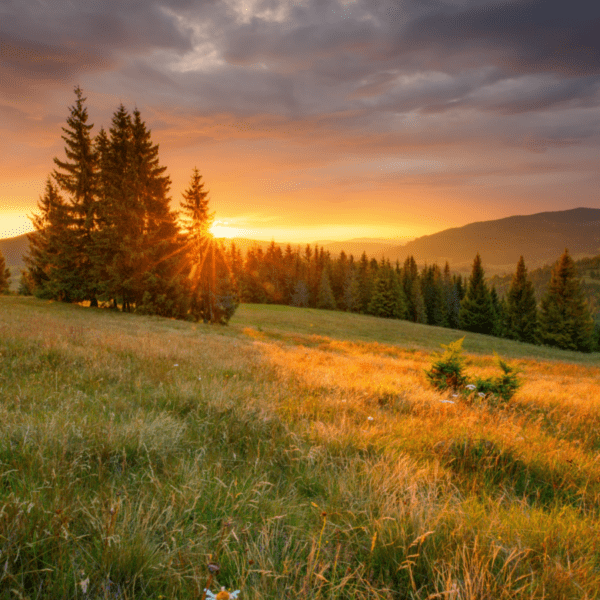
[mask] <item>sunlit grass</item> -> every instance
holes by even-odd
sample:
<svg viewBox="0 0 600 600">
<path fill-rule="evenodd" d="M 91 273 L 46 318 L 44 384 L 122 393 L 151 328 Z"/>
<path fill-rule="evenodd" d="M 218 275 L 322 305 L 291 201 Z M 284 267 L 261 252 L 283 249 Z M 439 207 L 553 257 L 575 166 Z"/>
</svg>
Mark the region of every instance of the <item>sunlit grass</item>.
<svg viewBox="0 0 600 600">
<path fill-rule="evenodd" d="M 459 337 L 458 332 L 325 311 L 242 306 L 228 327 L 209 326 L 9 297 L 0 300 L 0 598 L 200 598 L 209 576 L 207 562 L 217 560 L 221 568 L 210 587 L 242 590 L 238 598 L 460 599 L 595 598 L 600 587 L 599 501 L 600 497 L 600 366 L 588 356 L 544 349 L 551 361 L 535 359 L 536 347 L 468 335 L 465 341 L 469 374 L 485 376 L 496 372 L 491 347 L 522 370 L 524 385 L 507 405 L 495 408 L 475 400 L 461 401 L 431 389 L 422 371 L 431 365 L 431 350 Z"/>
</svg>

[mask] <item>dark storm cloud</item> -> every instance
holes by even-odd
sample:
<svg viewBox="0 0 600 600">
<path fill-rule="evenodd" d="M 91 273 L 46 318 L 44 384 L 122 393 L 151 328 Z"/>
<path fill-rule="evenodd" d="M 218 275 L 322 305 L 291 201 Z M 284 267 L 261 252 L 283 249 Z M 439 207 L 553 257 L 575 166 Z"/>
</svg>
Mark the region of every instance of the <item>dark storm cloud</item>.
<svg viewBox="0 0 600 600">
<path fill-rule="evenodd" d="M 190 49 L 189 37 L 175 22 L 167 3 L 149 2 L 121 2 L 116 0 L 67 2 L 67 0 L 47 2 L 32 0 L 9 0 L 0 4 L 0 44 L 2 91 L 6 94 L 33 91 L 44 85 L 71 83 L 74 78 L 84 73 L 113 68 L 119 63 L 119 57 L 124 53 L 141 54 L 156 49 L 169 49 L 182 52 Z"/>
<path fill-rule="evenodd" d="M 83 87 L 92 102 L 102 96 L 106 119 L 112 98 L 138 104 L 143 112 L 158 117 L 155 123 L 164 139 L 182 148 L 235 139 L 270 139 L 298 148 L 317 162 L 336 161 L 340 156 L 438 153 L 442 156 L 462 153 L 479 162 L 483 148 L 489 157 L 504 151 L 540 160 L 599 145 L 600 125 L 597 109 L 600 99 L 600 3 L 547 0 L 229 0 L 69 1 L 0 0 L 0 96 L 25 98 L 51 88 L 63 88 L 60 115 L 72 100 L 72 87 L 86 75 Z M 29 129 L 34 111 L 27 117 L 15 112 L 14 119 Z M 576 159 L 567 158 L 569 168 L 576 168 Z M 423 180 L 435 180 L 430 173 Z"/>
<path fill-rule="evenodd" d="M 411 23 L 399 40 L 397 50 L 402 53 L 418 49 L 434 49 L 438 62 L 443 64 L 451 56 L 466 52 L 470 54 L 465 60 L 491 63 L 507 71 L 520 73 L 551 72 L 569 76 L 600 74 L 600 3 L 578 0 L 566 2 L 562 0 L 521 0 L 506 2 L 467 2 L 456 6 L 440 3 L 440 9 Z"/>
</svg>

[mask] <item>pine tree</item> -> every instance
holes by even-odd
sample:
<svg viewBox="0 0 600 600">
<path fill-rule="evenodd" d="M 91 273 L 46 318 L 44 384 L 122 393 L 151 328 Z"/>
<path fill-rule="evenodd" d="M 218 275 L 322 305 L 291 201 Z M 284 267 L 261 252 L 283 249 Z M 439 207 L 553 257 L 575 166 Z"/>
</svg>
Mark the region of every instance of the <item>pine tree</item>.
<svg viewBox="0 0 600 600">
<path fill-rule="evenodd" d="M 505 333 L 507 338 L 530 343 L 535 343 L 537 334 L 537 308 L 533 285 L 527 276 L 527 269 L 522 255 L 518 262 L 515 274 L 513 276 L 512 282 L 506 298 Z"/>
<path fill-rule="evenodd" d="M 368 307 L 368 314 L 386 318 L 396 318 L 398 319 L 406 317 L 406 299 L 402 287 L 396 274 L 389 263 L 384 263 L 383 261 L 379 267 L 373 283 L 373 290 Z"/>
<path fill-rule="evenodd" d="M 387 276 L 383 269 L 379 269 L 373 283 L 371 297 L 367 309 L 367 314 L 387 318 L 392 317 L 393 307 L 393 300 Z"/>
<path fill-rule="evenodd" d="M 548 345 L 570 350 L 591 351 L 593 347 L 593 338 L 594 324 L 578 278 L 575 265 L 567 250 L 563 254 L 554 266 L 547 291 L 541 303 L 539 318 L 539 334 L 541 342 Z"/>
<path fill-rule="evenodd" d="M 448 327 L 455 329 L 460 329 L 460 319 L 459 319 L 461 300 L 461 295 L 462 291 L 459 287 L 459 282 L 455 279 L 452 284 L 447 302 Z"/>
<path fill-rule="evenodd" d="M 321 277 L 319 285 L 316 306 L 317 308 L 334 310 L 336 308 L 336 304 L 330 282 L 329 269 L 324 268 Z"/>
<path fill-rule="evenodd" d="M 484 278 L 484 271 L 481 264 L 481 258 L 478 252 L 473 263 L 472 273 L 468 283 L 468 287 L 464 299 L 462 300 L 459 315 L 460 328 L 464 330 L 488 335 L 493 333 L 495 324 L 495 316 L 490 293 Z"/>
<path fill-rule="evenodd" d="M 291 305 L 298 307 L 308 307 L 309 305 L 310 296 L 308 286 L 305 280 L 301 279 L 296 282 L 293 294 L 291 300 Z"/>
<path fill-rule="evenodd" d="M 0 250 L 0 294 L 5 294 L 9 292 L 10 286 L 10 281 L 11 275 L 10 271 L 6 266 L 5 258 Z"/>
<path fill-rule="evenodd" d="M 370 269 L 369 261 L 365 252 L 364 251 L 358 264 L 358 278 L 360 294 L 360 312 L 367 313 L 368 306 L 371 297 L 372 279 Z"/>
<path fill-rule="evenodd" d="M 143 206 L 143 220 L 140 244 L 141 255 L 134 282 L 136 310 L 147 313 L 171 317 L 180 317 L 185 310 L 182 305 L 183 300 L 182 277 L 178 277 L 178 265 L 182 262 L 178 256 L 180 248 L 179 231 L 175 215 L 170 208 L 170 199 L 168 194 L 171 183 L 170 179 L 165 173 L 166 167 L 160 165 L 158 145 L 152 142 L 151 133 L 141 118 L 139 110 L 135 109 L 133 113 L 132 126 L 132 138 L 134 181 L 134 192 L 137 199 L 136 204 Z"/>
<path fill-rule="evenodd" d="M 204 183 L 198 169 L 194 167 L 189 187 L 182 195 L 185 201 L 181 203 L 180 218 L 183 230 L 189 242 L 196 245 L 199 249 L 202 245 L 203 241 L 209 234 L 209 230 L 214 220 L 214 215 L 209 212 L 209 191 L 205 190 Z"/>
<path fill-rule="evenodd" d="M 66 160 L 54 159 L 57 168 L 54 173 L 54 178 L 59 189 L 67 197 L 71 223 L 71 240 L 76 257 L 75 273 L 77 280 L 72 282 L 78 289 L 71 290 L 71 299 L 88 299 L 93 305 L 97 305 L 92 262 L 92 236 L 96 227 L 97 211 L 96 189 L 97 185 L 97 156 L 91 136 L 92 125 L 88 125 L 88 112 L 84 104 L 85 100 L 81 88 L 75 87 L 76 100 L 75 105 L 70 108 L 70 114 L 67 120 L 67 127 L 63 127 Z"/>
<path fill-rule="evenodd" d="M 421 286 L 426 309 L 427 319 L 427 323 L 431 325 L 443 326 L 447 320 L 446 304 L 444 296 L 444 292 L 442 274 L 437 263 L 429 267 L 425 266 L 421 275 Z"/>
<path fill-rule="evenodd" d="M 142 256 L 141 242 L 144 219 L 143 208 L 135 194 L 134 183 L 134 164 L 131 116 L 121 103 L 113 115 L 108 137 L 102 129 L 96 141 L 99 159 L 99 230 L 94 237 L 96 276 L 100 284 L 100 293 L 104 298 L 112 300 L 114 307 L 120 300 L 124 311 L 130 310 L 135 300 L 134 295 L 135 291 L 134 280 L 137 268 Z"/>
<path fill-rule="evenodd" d="M 184 272 L 187 277 L 190 294 L 190 313 L 194 319 L 210 323 L 226 324 L 233 315 L 239 304 L 237 285 L 227 263 L 227 254 L 222 245 L 216 241 L 209 231 L 214 216 L 208 210 L 208 191 L 204 189 L 198 169 L 194 168 L 189 188 L 183 194 L 184 201 L 181 205 L 180 213 L 183 226 L 184 247 L 183 256 Z"/>
<path fill-rule="evenodd" d="M 77 270 L 78 256 L 70 208 L 61 196 L 54 182 L 49 176 L 46 183 L 45 194 L 38 200 L 38 213 L 31 218 L 35 231 L 28 235 L 29 250 L 24 260 L 28 268 L 28 276 L 33 287 L 33 292 L 37 297 L 70 302 L 83 299 L 80 278 Z"/>
<path fill-rule="evenodd" d="M 413 256 L 409 256 L 405 261 L 402 270 L 402 285 L 406 300 L 407 307 L 406 311 L 408 320 L 419 323 L 427 323 L 427 313 L 417 264 Z"/>
<path fill-rule="evenodd" d="M 505 316 L 503 305 L 494 286 L 492 286 L 490 293 L 490 297 L 494 314 L 494 324 L 492 332 L 492 335 L 499 337 L 503 336 Z"/>
<path fill-rule="evenodd" d="M 359 281 L 355 264 L 352 261 L 349 266 L 344 284 L 343 291 L 342 306 L 346 311 L 353 312 L 357 312 L 360 310 L 361 302 Z"/>
</svg>

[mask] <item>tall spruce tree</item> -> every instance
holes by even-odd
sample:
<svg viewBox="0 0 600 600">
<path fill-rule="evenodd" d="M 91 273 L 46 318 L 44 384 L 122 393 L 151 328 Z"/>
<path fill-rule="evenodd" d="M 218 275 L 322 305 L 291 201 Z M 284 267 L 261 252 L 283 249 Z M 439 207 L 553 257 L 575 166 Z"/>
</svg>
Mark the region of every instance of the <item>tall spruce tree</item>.
<svg viewBox="0 0 600 600">
<path fill-rule="evenodd" d="M 574 262 L 566 249 L 553 268 L 549 285 L 546 293 L 542 300 L 539 317 L 539 335 L 541 342 L 548 345 L 570 350 L 589 351 L 593 350 L 593 338 L 594 324 L 578 278 Z"/>
<path fill-rule="evenodd" d="M 502 337 L 504 332 L 505 312 L 504 306 L 498 295 L 496 288 L 493 285 L 490 291 L 490 297 L 494 314 L 494 324 L 492 334 L 497 337 Z"/>
<path fill-rule="evenodd" d="M 94 125 L 88 123 L 88 114 L 82 91 L 78 85 L 75 89 L 76 101 L 70 109 L 70 114 L 67 120 L 67 127 L 63 127 L 66 160 L 54 159 L 57 168 L 54 172 L 54 178 L 59 189 L 67 199 L 71 222 L 71 241 L 76 258 L 74 275 L 72 284 L 78 288 L 71 289 L 71 298 L 75 300 L 88 299 L 92 305 L 97 305 L 97 290 L 94 284 L 92 257 L 92 237 L 96 226 L 97 212 L 96 183 L 97 175 L 97 156 L 91 134 Z"/>
<path fill-rule="evenodd" d="M 522 255 L 518 262 L 511 286 L 506 297 L 506 310 L 504 320 L 504 334 L 507 338 L 535 344 L 537 336 L 537 308 L 533 285 L 527 276 L 527 269 Z"/>
<path fill-rule="evenodd" d="M 462 301 L 459 316 L 459 320 L 460 328 L 466 331 L 485 334 L 493 334 L 495 325 L 495 314 L 490 293 L 486 283 L 479 253 L 476 254 L 472 269 L 472 273 L 469 279 L 466 294 Z"/>
<path fill-rule="evenodd" d="M 5 294 L 9 292 L 10 286 L 10 281 L 11 275 L 10 271 L 6 266 L 5 258 L 0 250 L 0 294 Z"/>
<path fill-rule="evenodd" d="M 361 304 L 360 287 L 357 271 L 357 267 L 352 260 L 349 265 L 344 283 L 343 291 L 342 306 L 346 311 L 353 312 L 359 312 Z"/>
<path fill-rule="evenodd" d="M 136 204 L 143 206 L 143 224 L 140 243 L 142 255 L 136 278 L 136 310 L 147 313 L 171 317 L 179 317 L 184 310 L 183 301 L 182 277 L 178 277 L 178 272 L 180 241 L 178 237 L 179 231 L 175 214 L 170 208 L 170 199 L 168 195 L 171 183 L 170 179 L 165 173 L 167 167 L 159 165 L 159 145 L 152 142 L 151 133 L 142 119 L 139 110 L 134 109 L 132 121 L 132 134 L 134 177 L 134 188 L 137 199 Z"/>
<path fill-rule="evenodd" d="M 226 324 L 233 315 L 239 304 L 237 286 L 227 262 L 227 254 L 221 244 L 216 241 L 209 231 L 213 218 L 208 208 L 208 191 L 204 189 L 202 178 L 197 168 L 194 168 L 189 188 L 183 193 L 183 200 L 180 210 L 180 219 L 183 225 L 184 248 L 183 253 L 184 272 L 190 292 L 190 313 L 193 318 L 208 323 Z"/>
<path fill-rule="evenodd" d="M 426 309 L 427 319 L 427 323 L 431 325 L 443 326 L 447 321 L 447 314 L 442 275 L 438 265 L 435 264 L 429 267 L 426 264 L 421 275 L 421 287 Z"/>
<path fill-rule="evenodd" d="M 46 182 L 45 192 L 38 202 L 38 211 L 31 219 L 35 231 L 28 235 L 29 249 L 25 259 L 28 273 L 27 277 L 31 284 L 33 293 L 38 297 L 69 302 L 83 300 L 80 277 L 77 270 L 79 262 L 76 242 L 70 208 L 61 196 L 55 183 L 49 176 Z"/>
<path fill-rule="evenodd" d="M 336 308 L 336 304 L 331 285 L 329 272 L 329 268 L 324 268 L 321 275 L 318 291 L 316 306 L 317 308 L 333 310 Z"/>
<path fill-rule="evenodd" d="M 108 136 L 101 131 L 95 143 L 99 153 L 100 178 L 99 230 L 95 236 L 95 259 L 96 269 L 103 275 L 99 279 L 101 288 L 100 293 L 106 299 L 112 300 L 114 307 L 121 301 L 124 312 L 130 310 L 135 301 L 135 288 L 134 281 L 137 268 L 142 256 L 142 231 L 144 219 L 143 208 L 135 194 L 134 183 L 134 166 L 131 116 L 122 103 L 113 115 Z"/>
</svg>

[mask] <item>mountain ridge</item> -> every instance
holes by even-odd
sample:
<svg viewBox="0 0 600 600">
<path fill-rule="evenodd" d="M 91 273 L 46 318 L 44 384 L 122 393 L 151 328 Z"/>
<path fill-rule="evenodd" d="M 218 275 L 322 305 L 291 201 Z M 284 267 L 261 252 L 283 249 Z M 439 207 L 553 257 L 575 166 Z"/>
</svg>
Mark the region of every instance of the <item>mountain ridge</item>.
<svg viewBox="0 0 600 600">
<path fill-rule="evenodd" d="M 528 269 L 534 269 L 553 264 L 567 247 L 574 259 L 600 255 L 600 209 L 580 207 L 562 211 L 548 211 L 527 215 L 514 215 L 493 220 L 475 222 L 413 239 L 404 244 L 398 244 L 397 239 L 387 240 L 383 238 L 356 238 L 339 242 L 326 240 L 309 244 L 312 248 L 316 244 L 335 255 L 342 251 L 358 260 L 364 251 L 370 258 L 396 260 L 402 262 L 411 254 L 419 265 L 437 263 L 442 267 L 447 260 L 453 271 L 469 273 L 474 257 L 479 251 L 487 275 L 512 273 L 519 258 L 523 254 Z M 7 265 L 17 269 L 25 266 L 23 258 L 28 248 L 27 233 L 13 238 L 0 239 L 0 250 L 4 254 Z M 243 251 L 256 246 L 261 247 L 265 251 L 272 242 L 242 238 L 222 239 L 226 244 L 233 242 Z M 303 249 L 306 245 L 294 243 L 289 245 Z M 274 242 L 284 249 L 288 243 Z"/>
</svg>

